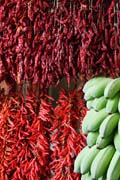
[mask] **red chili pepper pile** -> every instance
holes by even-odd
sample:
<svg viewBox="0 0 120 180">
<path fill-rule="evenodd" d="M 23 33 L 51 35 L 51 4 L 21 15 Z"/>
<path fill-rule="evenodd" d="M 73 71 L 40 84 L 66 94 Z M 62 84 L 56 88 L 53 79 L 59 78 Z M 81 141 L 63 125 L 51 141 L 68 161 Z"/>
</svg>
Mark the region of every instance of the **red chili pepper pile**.
<svg viewBox="0 0 120 180">
<path fill-rule="evenodd" d="M 37 98 L 32 94 L 28 95 L 25 100 L 21 95 L 14 94 L 5 98 L 2 102 L 2 108 L 0 112 L 0 179 L 3 180 L 32 180 L 47 179 L 50 175 L 49 165 L 48 167 L 50 152 L 50 134 L 49 130 L 52 122 L 52 118 L 51 114 L 53 114 L 52 106 L 47 101 L 48 97 L 42 97 Z"/>
<path fill-rule="evenodd" d="M 0 80 L 4 79 L 8 76 L 18 84 L 22 81 L 28 81 L 34 83 L 39 82 L 41 87 L 47 88 L 48 86 L 58 84 L 62 77 L 66 76 L 69 82 L 72 75 L 75 79 L 78 75 L 78 73 L 88 79 L 88 78 L 96 75 L 102 73 L 106 75 L 108 74 L 112 76 L 120 76 L 120 9 L 120 4 L 119 0 L 108 0 L 107 2 L 103 0 L 78 0 L 74 1 L 72 0 L 68 1 L 64 0 L 30 0 L 26 1 L 22 0 L 1 0 L 0 7 Z"/>
<path fill-rule="evenodd" d="M 53 152 L 51 156 L 52 161 L 50 164 L 50 168 L 52 171 L 53 175 L 52 180 L 79 180 L 80 176 L 76 174 L 74 174 L 73 169 L 74 160 L 76 156 L 85 145 L 85 138 L 83 134 L 81 132 L 81 124 L 84 114 L 85 116 L 86 109 L 84 109 L 85 103 L 84 105 L 84 101 L 82 98 L 82 94 L 81 90 L 75 90 L 69 93 L 62 90 L 54 112 L 55 113 L 55 117 L 53 126 L 51 130 L 53 131 L 51 138 L 51 148 Z"/>
<path fill-rule="evenodd" d="M 73 174 L 73 168 L 74 160 L 76 156 L 81 149 L 85 144 L 85 137 L 81 133 L 81 123 L 86 110 L 83 108 L 85 104 L 82 98 L 83 94 L 82 94 L 81 90 L 75 90 L 69 93 L 62 90 L 58 101 L 55 109 L 53 108 L 52 103 L 54 99 L 44 94 L 40 94 L 39 96 L 35 96 L 32 92 L 28 91 L 25 97 L 20 93 L 16 93 L 5 96 L 3 94 L 0 98 L 0 163 L 0 179 L 3 180 L 24 180 L 40 180 L 44 179 L 53 180 L 63 179 L 70 180 L 79 179 L 79 175 Z"/>
</svg>

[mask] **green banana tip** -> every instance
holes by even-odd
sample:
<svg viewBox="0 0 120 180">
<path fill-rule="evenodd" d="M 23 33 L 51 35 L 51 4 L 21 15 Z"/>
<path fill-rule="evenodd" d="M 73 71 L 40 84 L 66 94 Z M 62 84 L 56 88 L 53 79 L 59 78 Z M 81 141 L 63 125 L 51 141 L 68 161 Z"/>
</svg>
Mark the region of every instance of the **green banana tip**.
<svg viewBox="0 0 120 180">
<path fill-rule="evenodd" d="M 87 173 L 81 172 L 81 175 L 85 175 Z"/>
<path fill-rule="evenodd" d="M 89 133 L 92 131 L 88 130 L 88 134 Z"/>
<path fill-rule="evenodd" d="M 77 174 L 79 174 L 81 173 L 75 170 L 73 172 Z"/>
<path fill-rule="evenodd" d="M 88 146 L 90 148 L 93 146 Z"/>
<path fill-rule="evenodd" d="M 82 172 L 79 174 L 83 175 L 86 174 Z"/>
<path fill-rule="evenodd" d="M 99 149 L 100 149 L 98 144 L 97 146 L 96 144 L 96 148 Z"/>
</svg>

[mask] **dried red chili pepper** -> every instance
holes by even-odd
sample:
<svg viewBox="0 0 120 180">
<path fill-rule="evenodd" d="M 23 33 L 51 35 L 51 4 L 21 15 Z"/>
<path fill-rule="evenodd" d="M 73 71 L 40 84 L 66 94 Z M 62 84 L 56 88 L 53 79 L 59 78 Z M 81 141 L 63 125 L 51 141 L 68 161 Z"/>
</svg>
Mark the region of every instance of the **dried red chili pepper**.
<svg viewBox="0 0 120 180">
<path fill-rule="evenodd" d="M 0 66 L 1 71 L 0 80 L 7 79 L 8 75 L 11 80 L 19 84 L 22 81 L 28 81 L 35 84 L 39 81 L 41 88 L 47 88 L 51 85 L 57 85 L 64 76 L 67 76 L 68 82 L 73 75 L 75 79 L 79 72 L 82 76 L 86 76 L 87 79 L 94 74 L 104 73 L 104 69 L 105 63 L 107 69 L 111 70 L 107 72 L 110 76 L 112 70 L 109 62 L 108 64 L 106 58 L 103 61 L 104 66 L 101 65 L 96 57 L 103 56 L 104 52 L 103 45 L 104 41 L 107 46 L 107 53 L 111 55 L 114 60 L 114 50 L 118 51 L 118 46 L 112 51 L 113 47 L 113 43 L 111 43 L 110 39 L 114 39 L 113 36 L 115 36 L 117 41 L 116 31 L 112 32 L 119 20 L 119 2 L 118 0 L 105 3 L 103 0 L 99 0 L 95 2 L 80 1 L 73 2 L 72 0 L 68 2 L 66 1 L 55 2 L 47 1 L 41 2 L 33 0 L 27 3 L 21 0 L 12 2 L 11 0 L 9 2 L 3 1 L 0 7 L 1 28 L 0 33 L 0 55 L 1 53 Z M 83 48 L 85 52 L 81 53 Z M 17 58 L 20 54 L 21 58 Z M 119 68 L 115 64 L 115 68 Z M 72 47 L 72 51 L 69 47 Z M 95 54 L 91 52 L 96 52 Z"/>
<path fill-rule="evenodd" d="M 0 173 L 1 179 L 21 179 L 19 180 L 26 179 L 39 179 L 46 178 L 50 176 L 50 171 L 48 167 L 48 161 L 50 154 L 50 128 L 52 124 L 53 112 L 53 108 L 49 101 L 54 99 L 48 97 L 44 95 L 40 95 L 40 98 L 36 97 L 36 96 L 29 92 L 31 94 L 27 94 L 25 98 L 20 94 L 15 94 L 6 96 L 6 98 L 2 100 L 2 105 L 0 115 L 0 137 L 1 147 L 0 160 L 1 158 Z M 42 102 L 41 100 L 42 97 Z"/>
<path fill-rule="evenodd" d="M 59 99 L 57 103 L 57 105 L 55 109 L 55 116 L 54 123 L 52 128 L 53 134 L 52 132 L 51 138 L 52 152 L 51 157 L 52 161 L 50 164 L 50 169 L 51 169 L 53 173 L 52 178 L 53 180 L 57 180 L 58 178 L 62 180 L 65 179 L 78 179 L 81 177 L 80 176 L 73 173 L 73 164 L 75 157 L 80 150 L 85 144 L 85 138 L 86 137 L 82 136 L 81 132 L 77 131 L 78 125 L 81 126 L 81 124 L 83 116 L 81 113 L 81 109 L 83 108 L 84 104 L 84 102 L 82 98 L 82 91 L 80 90 L 72 90 L 74 91 L 68 93 L 62 90 L 60 93 Z"/>
</svg>

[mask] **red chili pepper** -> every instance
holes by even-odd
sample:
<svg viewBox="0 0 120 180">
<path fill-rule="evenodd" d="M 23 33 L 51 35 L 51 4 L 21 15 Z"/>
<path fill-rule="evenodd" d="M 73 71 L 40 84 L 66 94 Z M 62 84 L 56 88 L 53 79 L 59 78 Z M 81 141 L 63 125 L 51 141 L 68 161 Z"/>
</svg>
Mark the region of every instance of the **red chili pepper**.
<svg viewBox="0 0 120 180">
<path fill-rule="evenodd" d="M 108 13 L 112 13 L 111 12 L 113 9 L 115 5 L 115 1 L 112 0 L 110 5 L 107 11 Z"/>
<path fill-rule="evenodd" d="M 58 131 L 54 131 L 52 136 L 51 137 L 51 142 L 54 144 L 51 158 L 53 159 L 51 163 L 50 162 L 50 167 L 53 171 L 53 175 L 52 180 L 59 178 L 60 179 L 67 179 L 71 177 L 73 180 L 75 175 L 76 179 L 81 176 L 80 175 L 76 175 L 73 172 L 72 168 L 74 160 L 75 157 L 80 150 L 85 144 L 84 138 L 83 140 L 80 134 L 76 131 L 76 124 L 81 122 L 82 118 L 79 118 L 80 109 L 83 107 L 84 101 L 80 98 L 82 98 L 82 94 L 81 90 L 77 91 L 72 91 L 74 92 L 68 93 L 62 90 L 60 93 L 59 99 L 57 105 L 55 109 L 55 115 L 56 115 L 54 123 L 56 124 L 58 123 L 59 130 Z M 79 148 L 78 146 L 79 143 Z"/>
<path fill-rule="evenodd" d="M 115 49 L 114 54 L 114 61 L 116 68 L 116 74 L 119 75 L 119 72 L 120 68 L 118 64 L 118 60 L 117 51 Z"/>
</svg>

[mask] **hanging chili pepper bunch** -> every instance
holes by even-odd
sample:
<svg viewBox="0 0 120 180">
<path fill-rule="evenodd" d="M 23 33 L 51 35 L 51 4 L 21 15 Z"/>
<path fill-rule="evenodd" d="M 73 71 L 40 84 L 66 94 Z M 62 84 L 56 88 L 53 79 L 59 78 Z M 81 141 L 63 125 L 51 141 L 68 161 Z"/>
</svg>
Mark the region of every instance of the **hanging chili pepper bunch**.
<svg viewBox="0 0 120 180">
<path fill-rule="evenodd" d="M 90 0 L 88 5 L 87 3 L 85 7 L 84 8 L 86 9 L 85 18 L 85 25 L 83 29 L 83 31 L 81 35 L 81 44 L 79 54 L 79 66 L 81 69 L 81 73 L 85 75 L 83 76 L 89 78 L 93 76 L 102 74 L 107 75 L 113 76 L 112 77 L 120 75 L 120 62 L 119 64 L 120 56 L 120 40 L 119 42 L 120 35 L 119 31 L 120 27 L 119 18 L 120 10 L 119 12 L 120 6 L 120 2 L 116 0 L 109 1 L 97 0 L 99 1 Z"/>
<path fill-rule="evenodd" d="M 2 108 L 0 114 L 0 172 L 0 179 L 3 180 L 11 179 L 12 180 L 18 180 L 16 179 L 23 180 L 33 180 L 46 179 L 49 177 L 50 171 L 48 167 L 50 148 L 50 144 L 49 146 L 50 141 L 49 128 L 51 127 L 52 117 L 50 114 L 53 113 L 51 106 L 48 102 L 48 97 L 46 98 L 42 94 L 39 98 L 34 96 L 33 94 L 26 95 L 26 99 L 23 98 L 22 95 L 15 94 L 6 97 L 2 103 Z"/>
<path fill-rule="evenodd" d="M 45 1 L 37 0 L 26 1 L 20 0 L 1 0 L 0 11 L 0 80 L 5 79 L 7 75 L 19 85 L 22 81 L 28 81 L 34 83 L 39 82 L 41 87 L 47 88 L 48 86 L 58 84 L 62 77 L 66 76 L 69 82 L 72 75 L 75 79 L 79 73 L 86 78 L 102 73 L 106 75 L 116 76 L 120 75 L 120 40 L 119 42 L 120 35 L 119 30 L 120 10 L 120 5 L 119 0 L 108 0 L 107 2 L 102 0 L 79 0 L 75 1 L 71 0 L 70 1 L 64 0 L 43 0 Z"/>
<path fill-rule="evenodd" d="M 81 132 L 81 124 L 83 117 L 85 114 L 86 110 L 84 107 L 84 101 L 82 98 L 83 94 L 82 94 L 81 90 L 72 90 L 74 91 L 68 93 L 63 90 L 61 90 L 58 102 L 54 112 L 55 114 L 54 122 L 53 126 L 51 130 L 53 132 L 51 136 L 51 149 L 53 152 L 51 155 L 52 162 L 50 163 L 50 167 L 53 177 L 52 175 L 52 180 L 69 180 L 80 179 L 80 176 L 73 173 L 73 169 L 74 160 L 78 152 L 84 147 L 85 143 L 85 137 Z"/>
<path fill-rule="evenodd" d="M 51 176 L 51 170 L 49 166 L 49 164 L 51 161 L 51 156 L 50 158 L 51 150 L 50 148 L 51 144 L 51 129 L 53 125 L 54 119 L 54 109 L 52 105 L 52 103 L 54 100 L 54 99 L 46 95 L 45 94 L 44 100 L 43 98 L 41 102 L 41 106 L 38 116 L 38 118 L 41 122 L 42 120 L 42 126 L 41 130 L 40 130 L 43 135 L 43 139 L 42 137 L 40 141 L 42 147 L 44 144 L 46 148 L 46 150 L 44 149 L 40 149 L 42 150 L 41 153 L 46 155 L 45 162 L 45 164 L 43 160 L 45 160 L 41 158 L 43 157 L 41 157 L 40 163 L 41 162 L 43 161 L 43 166 L 42 166 L 44 174 L 44 177 L 49 180 Z"/>
</svg>

